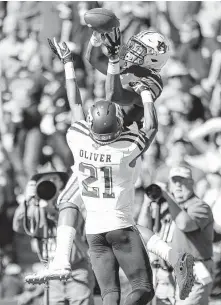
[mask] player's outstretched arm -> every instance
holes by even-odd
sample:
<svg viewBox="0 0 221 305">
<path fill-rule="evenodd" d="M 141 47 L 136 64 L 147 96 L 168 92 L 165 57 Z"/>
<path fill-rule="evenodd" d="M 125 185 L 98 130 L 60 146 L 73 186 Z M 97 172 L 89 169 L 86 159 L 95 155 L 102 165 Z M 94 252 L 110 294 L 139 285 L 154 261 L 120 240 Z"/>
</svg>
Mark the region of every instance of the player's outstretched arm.
<svg viewBox="0 0 221 305">
<path fill-rule="evenodd" d="M 149 145 L 150 145 L 154 138 L 158 130 L 158 122 L 156 110 L 154 104 L 153 98 L 150 90 L 149 87 L 140 81 L 139 82 L 135 82 L 129 84 L 134 91 L 141 96 L 142 101 L 144 109 L 144 125 L 143 130 L 145 133 L 148 139 Z"/>
<path fill-rule="evenodd" d="M 72 123 L 76 122 L 74 121 L 84 120 L 85 118 L 82 107 L 82 102 L 80 92 L 78 87 L 75 73 L 73 60 L 71 51 L 69 49 L 66 43 L 64 42 L 60 44 L 56 41 L 56 37 L 55 39 L 54 37 L 53 42 L 49 39 L 48 38 L 49 45 L 55 55 L 58 56 L 64 65 L 66 83 L 66 87 L 68 99 L 72 115 Z"/>
<path fill-rule="evenodd" d="M 89 41 L 85 56 L 85 57 L 92 66 L 100 72 L 105 75 L 107 74 L 108 58 L 104 56 L 101 61 L 99 57 L 100 53 L 98 48 L 102 46 L 101 34 L 95 31 L 94 31 Z"/>
<path fill-rule="evenodd" d="M 113 33 L 114 39 L 107 33 L 101 35 L 103 41 L 103 45 L 107 48 L 107 55 L 109 59 L 108 63 L 106 83 L 106 99 L 116 103 L 122 106 L 127 105 L 132 103 L 135 104 L 142 104 L 140 96 L 134 92 L 123 87 L 121 82 L 120 75 L 120 61 L 119 56 L 121 41 L 121 36 L 119 28 L 115 28 Z"/>
</svg>

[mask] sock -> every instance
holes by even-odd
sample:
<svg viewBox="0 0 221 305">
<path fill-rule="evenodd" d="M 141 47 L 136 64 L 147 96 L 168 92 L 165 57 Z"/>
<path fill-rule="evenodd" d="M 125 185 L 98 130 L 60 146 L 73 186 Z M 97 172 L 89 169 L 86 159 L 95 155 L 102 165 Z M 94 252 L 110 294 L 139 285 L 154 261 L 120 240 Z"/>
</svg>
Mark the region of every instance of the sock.
<svg viewBox="0 0 221 305">
<path fill-rule="evenodd" d="M 70 263 L 70 258 L 73 245 L 73 241 L 76 234 L 76 230 L 72 227 L 71 226 L 61 225 L 62 226 L 58 226 L 57 230 L 56 247 L 55 255 L 53 260 L 53 264 L 58 265 L 69 265 Z"/>
<path fill-rule="evenodd" d="M 152 236 L 147 243 L 147 250 L 152 253 L 158 256 L 164 260 L 171 265 L 172 265 L 171 262 L 170 256 L 171 258 L 171 253 L 172 248 L 158 236 L 156 234 Z"/>
</svg>

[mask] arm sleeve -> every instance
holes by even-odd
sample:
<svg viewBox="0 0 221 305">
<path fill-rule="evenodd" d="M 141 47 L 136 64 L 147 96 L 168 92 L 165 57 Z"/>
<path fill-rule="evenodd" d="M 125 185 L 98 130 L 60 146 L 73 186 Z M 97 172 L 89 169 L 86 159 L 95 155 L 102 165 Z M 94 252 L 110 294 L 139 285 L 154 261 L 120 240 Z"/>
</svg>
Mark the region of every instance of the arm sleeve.
<svg viewBox="0 0 221 305">
<path fill-rule="evenodd" d="M 89 134 L 89 130 L 85 121 L 83 120 L 79 120 L 81 121 L 77 121 L 71 125 L 67 132 L 66 137 L 68 145 L 70 148 L 73 154 L 74 154 L 79 144 L 88 139 Z"/>
<path fill-rule="evenodd" d="M 137 136 L 135 140 L 134 139 L 135 148 L 132 152 L 130 156 L 131 164 L 132 168 L 133 166 L 133 162 L 135 162 L 149 147 L 151 143 L 151 142 L 147 137 L 143 131 L 139 130 L 137 134 Z"/>
<path fill-rule="evenodd" d="M 187 211 L 188 215 L 195 221 L 202 231 L 210 222 L 213 222 L 213 218 L 211 210 L 209 206 L 205 203 L 199 200 L 196 204 L 190 206 Z"/>
<path fill-rule="evenodd" d="M 75 142 L 77 142 L 76 140 L 75 133 L 73 129 L 74 125 L 72 125 L 68 130 L 66 136 L 67 143 L 69 147 L 72 152 L 73 155 L 75 151 Z"/>
<path fill-rule="evenodd" d="M 159 74 L 154 74 L 156 73 L 152 72 L 147 76 L 149 77 L 142 77 L 141 80 L 144 84 L 148 86 L 151 92 L 153 100 L 155 101 L 161 94 L 163 89 L 163 83 L 161 78 Z"/>
</svg>

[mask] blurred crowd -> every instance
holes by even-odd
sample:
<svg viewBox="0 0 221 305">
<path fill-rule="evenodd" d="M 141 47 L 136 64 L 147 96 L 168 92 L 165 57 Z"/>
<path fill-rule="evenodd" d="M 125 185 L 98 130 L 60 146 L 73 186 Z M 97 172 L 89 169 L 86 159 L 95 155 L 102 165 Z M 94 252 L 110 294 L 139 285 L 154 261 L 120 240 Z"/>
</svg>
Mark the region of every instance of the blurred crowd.
<svg viewBox="0 0 221 305">
<path fill-rule="evenodd" d="M 145 188 L 153 182 L 167 183 L 169 169 L 174 164 L 184 161 L 190 165 L 193 173 L 195 194 L 209 204 L 216 215 L 221 215 L 221 86 L 220 78 L 221 60 L 221 3 L 217 1 L 170 2 L 138 1 L 129 2 L 109 1 L 68 1 L 46 2 L 0 1 L 0 135 L 0 257 L 1 263 L 0 298 L 12 298 L 16 295 L 24 295 L 20 304 L 34 304 L 33 298 L 25 300 L 25 293 L 31 289 L 22 284 L 21 277 L 30 267 L 21 262 L 23 248 L 18 243 L 19 237 L 12 232 L 12 221 L 14 212 L 21 201 L 28 180 L 35 174 L 51 170 L 69 172 L 73 162 L 71 153 L 67 145 L 65 135 L 70 123 L 70 111 L 67 99 L 63 66 L 58 59 L 53 57 L 48 47 L 47 38 L 55 37 L 60 41 L 66 41 L 74 55 L 77 80 L 83 101 L 105 97 L 105 78 L 84 59 L 91 31 L 85 24 L 83 16 L 87 10 L 97 7 L 102 7 L 113 10 L 120 21 L 120 28 L 122 35 L 122 43 L 126 43 L 131 36 L 145 29 L 157 30 L 170 39 L 172 52 L 170 59 L 162 71 L 164 89 L 162 94 L 155 103 L 158 115 L 159 129 L 155 141 L 142 158 L 142 171 L 136 185 L 136 201 L 134 216 L 137 220 L 145 197 Z M 216 256 L 216 278 L 212 293 L 221 300 L 221 232 L 216 231 L 216 240 L 214 240 L 214 256 Z"/>
</svg>

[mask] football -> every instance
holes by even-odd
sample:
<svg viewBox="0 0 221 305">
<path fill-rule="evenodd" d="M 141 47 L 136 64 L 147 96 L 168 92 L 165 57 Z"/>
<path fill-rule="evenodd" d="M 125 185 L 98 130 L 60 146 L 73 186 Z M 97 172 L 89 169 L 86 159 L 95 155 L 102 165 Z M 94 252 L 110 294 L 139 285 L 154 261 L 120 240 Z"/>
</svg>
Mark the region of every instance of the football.
<svg viewBox="0 0 221 305">
<path fill-rule="evenodd" d="M 120 23 L 119 20 L 114 13 L 110 10 L 109 10 L 102 8 L 96 8 L 90 10 L 85 13 L 84 18 L 85 22 L 87 26 L 100 33 L 110 32 L 115 28 L 119 27 Z"/>
</svg>

